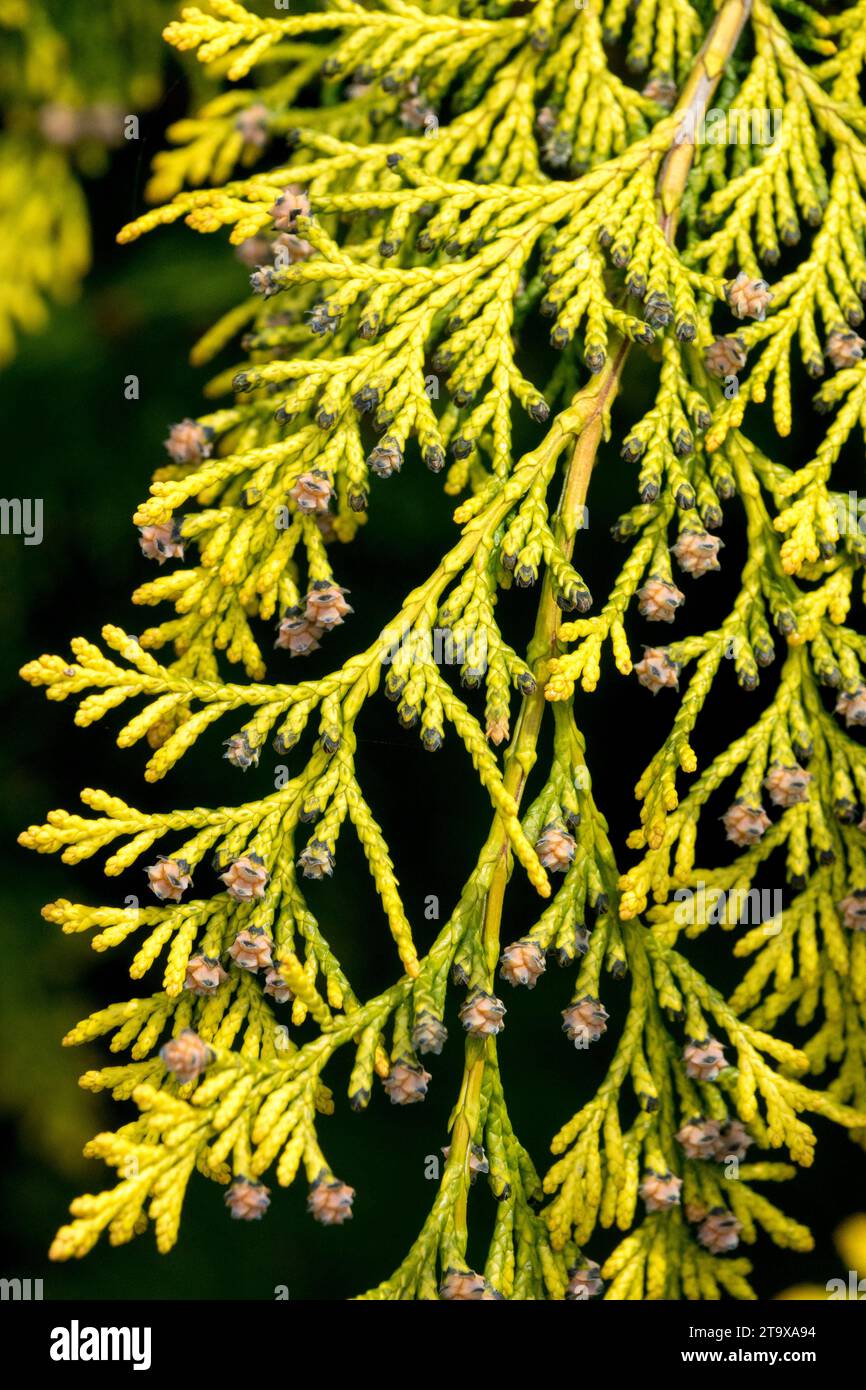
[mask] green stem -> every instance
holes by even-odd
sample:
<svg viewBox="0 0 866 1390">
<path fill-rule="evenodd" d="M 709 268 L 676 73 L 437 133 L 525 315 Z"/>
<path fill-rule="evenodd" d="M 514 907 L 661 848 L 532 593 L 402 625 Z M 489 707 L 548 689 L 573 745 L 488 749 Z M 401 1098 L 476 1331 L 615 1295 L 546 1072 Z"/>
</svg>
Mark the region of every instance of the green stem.
<svg viewBox="0 0 866 1390">
<path fill-rule="evenodd" d="M 556 538 L 566 557 L 570 558 L 596 458 L 613 401 L 618 391 L 630 344 L 619 338 L 601 374 L 581 390 L 556 422 L 576 440 L 566 471 L 554 527 Z M 537 755 L 537 745 L 546 704 L 544 686 L 550 660 L 558 654 L 562 614 L 555 600 L 550 571 L 545 574 L 533 636 L 528 649 L 528 661 L 537 683 L 534 693 L 525 699 L 504 762 L 504 785 L 519 805 Z M 704 107 L 713 94 L 749 15 L 752 0 L 726 0 L 709 30 L 675 113 L 681 116 L 680 131 L 693 130 L 688 116 Z M 470 1147 L 479 1124 L 481 1091 L 486 1057 L 495 1049 L 495 1039 L 467 1038 L 464 1073 L 453 1124 L 451 1161 L 463 1166 L 463 1180 L 455 1214 L 457 1237 L 466 1242 Z M 501 919 L 512 860 L 506 827 L 497 814 L 480 860 L 496 864 L 485 899 L 482 927 L 482 942 L 490 979 L 498 959 Z M 661 166 L 657 191 L 662 229 L 670 242 L 674 237 L 681 198 L 694 156 L 694 136 L 677 137 Z"/>
</svg>

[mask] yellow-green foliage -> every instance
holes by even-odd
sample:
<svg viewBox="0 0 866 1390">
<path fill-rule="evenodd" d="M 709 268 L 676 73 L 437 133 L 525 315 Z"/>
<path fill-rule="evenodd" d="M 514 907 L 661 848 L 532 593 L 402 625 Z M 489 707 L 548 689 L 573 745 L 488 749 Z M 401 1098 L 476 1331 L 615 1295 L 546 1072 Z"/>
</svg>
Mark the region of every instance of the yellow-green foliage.
<svg viewBox="0 0 866 1390">
<path fill-rule="evenodd" d="M 37 331 L 47 323 L 50 302 L 65 303 L 73 299 L 90 264 L 90 227 L 80 176 L 102 172 L 109 151 L 124 141 L 124 116 L 138 114 L 156 101 L 162 88 L 158 28 L 174 7 L 170 0 L 0 0 L 0 98 L 5 129 L 0 141 L 0 366 L 14 355 L 17 333 Z"/>
<path fill-rule="evenodd" d="M 54 812 L 22 842 L 74 863 L 109 848 L 109 876 L 162 849 L 181 885 L 174 898 L 142 908 L 51 903 L 44 914 L 68 932 L 94 930 L 97 951 L 137 938 L 132 977 L 162 970 L 155 994 L 112 1005 L 72 1029 L 68 1043 L 104 1036 L 133 1059 L 83 1078 L 139 1105 L 140 1117 L 90 1147 L 120 1172 L 116 1188 L 78 1200 L 52 1251 L 58 1258 L 85 1253 L 104 1231 L 122 1243 L 153 1221 L 160 1250 L 172 1247 L 192 1170 L 231 1186 L 233 1214 L 260 1214 L 265 1174 L 290 1184 L 303 1164 L 320 1220 L 345 1196 L 320 1147 L 319 1117 L 336 1105 L 323 1074 L 337 1048 L 355 1049 L 349 1103 L 363 1110 L 379 1076 L 393 1100 L 423 1099 L 455 983 L 468 1036 L 445 1172 L 424 1228 L 397 1271 L 366 1298 L 583 1298 L 621 1299 L 751 1297 L 749 1262 L 729 1249 L 764 1232 L 781 1246 L 807 1250 L 812 1237 L 758 1190 L 813 1161 L 812 1113 L 866 1134 L 866 936 L 863 915 L 866 758 L 846 727 L 866 723 L 865 639 L 851 624 L 866 546 L 858 526 L 841 525 L 836 460 L 866 424 L 866 365 L 857 331 L 866 294 L 866 112 L 861 102 L 866 3 L 826 16 L 800 0 L 504 3 L 327 0 L 315 13 L 255 15 L 233 0 L 212 0 L 168 25 L 167 40 L 236 83 L 172 130 L 149 187 L 156 206 L 121 232 L 124 243 L 181 218 L 197 232 L 227 232 L 251 267 L 254 293 L 201 340 L 193 359 L 203 363 L 242 335 L 243 360 L 210 383 L 215 410 L 184 424 L 136 517 L 147 554 L 173 562 L 137 591 L 134 602 L 176 610 L 135 639 L 114 627 L 24 668 L 51 699 L 81 697 L 75 722 L 85 726 L 138 698 L 117 743 L 149 742 L 148 781 L 159 781 L 223 715 L 233 762 L 256 761 L 268 739 L 289 756 L 309 724 L 314 749 L 272 795 L 240 806 L 143 814 L 102 790 L 82 793 L 91 816 Z M 491 801 L 492 828 L 457 905 L 429 951 L 419 954 L 386 843 L 355 772 L 356 721 L 381 684 L 430 751 L 456 733 Z M 396 605 L 388 631 L 404 640 L 386 668 L 383 637 L 319 680 L 266 681 L 264 623 L 280 622 L 281 642 L 328 639 L 314 595 L 348 622 L 334 542 L 350 543 L 381 486 L 396 488 L 404 451 L 444 473 L 458 528 L 438 569 Z M 612 1059 L 600 1089 L 553 1139 L 554 1163 L 542 1180 L 512 1127 L 497 1061 L 497 965 L 512 982 L 534 983 L 549 952 L 576 975 L 566 1026 L 579 1051 L 606 1031 L 606 976 L 628 977 L 628 1004 L 611 1019 Z M 616 671 L 662 693 L 653 710 L 670 727 L 636 783 L 641 823 L 617 853 L 593 793 L 573 693 L 594 691 L 609 648 Z M 359 835 L 394 943 L 396 983 L 372 1000 L 357 997 L 314 910 L 316 878 L 333 871 L 347 821 Z M 611 409 L 625 370 L 655 382 L 653 407 L 622 429 L 621 489 L 634 488 L 614 533 L 627 554 L 610 596 L 595 604 L 573 561 L 594 460 L 611 439 Z M 673 621 L 694 579 L 717 567 L 722 520 L 747 537 L 741 588 L 722 624 L 635 657 L 641 618 Z M 740 904 L 771 858 L 789 886 L 783 915 L 737 936 L 749 968 L 729 1000 L 691 964 L 681 938 L 740 925 Z M 779 436 L 792 430 L 791 353 L 824 380 L 815 403 L 831 417 L 816 456 L 789 468 L 759 449 L 748 434 L 767 397 Z M 740 683 L 741 736 L 701 765 L 692 737 L 726 657 Z M 500 1202 L 485 1265 L 466 1270 L 471 1179 L 483 1173 Z M 503 902 L 512 866 L 539 894 L 539 920 L 519 943 L 500 943 Z M 497 616 L 512 583 L 540 588 L 537 624 L 522 653 L 505 642 Z M 782 113 L 771 142 L 711 139 L 704 114 Z M 698 833 L 710 796 L 728 795 L 729 863 L 701 868 Z M 561 353 L 548 380 L 531 380 L 519 364 L 521 335 L 542 314 Z M 464 703 L 430 652 L 443 628 L 466 649 Z M 188 878 L 216 854 L 228 891 L 197 899 Z M 529 805 L 522 797 L 548 723 L 553 753 Z M 778 673 L 763 712 L 750 715 L 750 693 L 774 658 Z M 591 1259 L 598 1226 L 622 1233 L 600 1273 Z M 684 1132 L 698 1116 L 714 1157 L 694 1156 Z M 190 990 L 201 956 L 220 966 L 206 994 Z M 530 416 L 533 447 L 518 455 L 512 438 L 519 411 Z M 258 886 L 243 902 L 231 890 L 238 860 Z M 682 914 L 684 896 L 708 888 L 714 909 Z M 804 1036 L 799 1048 L 772 1032 L 789 1015 Z M 790 1157 L 741 1162 L 749 1143 Z M 383 436 L 371 449 L 367 415 Z"/>
</svg>

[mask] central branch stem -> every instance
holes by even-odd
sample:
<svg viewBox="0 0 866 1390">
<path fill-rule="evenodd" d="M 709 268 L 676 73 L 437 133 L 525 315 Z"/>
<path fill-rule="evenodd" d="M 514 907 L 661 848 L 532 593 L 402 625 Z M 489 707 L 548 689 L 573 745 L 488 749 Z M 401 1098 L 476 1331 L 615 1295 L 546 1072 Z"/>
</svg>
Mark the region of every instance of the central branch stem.
<svg viewBox="0 0 866 1390">
<path fill-rule="evenodd" d="M 657 186 L 659 221 L 667 241 L 672 242 L 676 232 L 680 202 L 694 158 L 699 121 L 738 42 L 751 8 L 751 0 L 725 0 L 708 32 L 674 114 L 680 117 L 677 136 L 661 163 Z M 564 555 L 570 560 L 609 411 L 618 391 L 630 343 L 618 338 L 602 373 L 578 392 L 558 422 L 574 441 L 555 518 L 554 536 Z M 504 761 L 504 785 L 519 805 L 535 760 L 546 701 L 544 691 L 549 662 L 558 654 L 559 629 L 562 618 L 548 568 L 544 580 L 532 639 L 526 655 L 536 681 L 535 691 L 524 700 Z M 470 1147 L 478 1127 L 485 1060 L 495 1047 L 495 1039 L 471 1037 L 467 1040 L 463 1081 L 453 1120 L 452 1160 L 463 1165 L 463 1178 L 455 1213 L 456 1235 L 466 1245 Z M 490 980 L 498 958 L 500 931 L 505 892 L 511 869 L 511 855 L 506 830 L 497 814 L 480 860 L 494 863 L 483 912 L 482 945 Z"/>
</svg>

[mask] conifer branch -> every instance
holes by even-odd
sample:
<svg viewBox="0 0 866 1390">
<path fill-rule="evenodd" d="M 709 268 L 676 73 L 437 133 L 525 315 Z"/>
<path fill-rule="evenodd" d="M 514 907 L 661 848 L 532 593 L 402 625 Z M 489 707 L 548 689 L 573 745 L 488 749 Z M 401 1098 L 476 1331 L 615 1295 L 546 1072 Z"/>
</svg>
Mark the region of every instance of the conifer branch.
<svg viewBox="0 0 866 1390">
<path fill-rule="evenodd" d="M 366 1109 L 378 1078 L 393 1105 L 423 1102 L 446 1037 L 452 984 L 465 991 L 455 1014 L 468 1036 L 443 1173 L 424 1226 L 397 1269 L 365 1299 L 751 1298 L 750 1262 L 729 1253 L 764 1231 L 782 1247 L 805 1250 L 812 1237 L 752 1185 L 789 1179 L 815 1156 L 809 1111 L 866 1134 L 866 862 L 857 808 L 866 804 L 866 759 L 847 729 L 866 724 L 865 646 L 850 613 L 866 542 L 839 520 L 838 457 L 863 416 L 862 305 L 866 295 L 866 145 L 858 82 L 865 58 L 852 20 L 758 0 L 726 0 L 715 10 L 674 0 L 647 7 L 539 1 L 525 14 L 494 5 L 331 2 L 322 13 L 258 18 L 233 0 L 214 0 L 168 25 L 167 40 L 240 84 L 175 129 L 150 186 L 159 205 L 120 232 L 124 243 L 183 218 L 197 232 L 225 230 L 250 268 L 252 296 L 205 335 L 194 356 L 208 361 L 241 334 L 244 359 L 207 388 L 234 401 L 171 429 L 168 456 L 136 514 L 143 552 L 161 571 L 134 595 L 143 606 L 172 602 L 176 614 L 135 637 L 107 626 L 104 651 L 76 638 L 72 661 L 46 654 L 22 672 L 53 699 L 76 698 L 82 727 L 139 698 L 117 741 L 151 745 L 145 778 L 159 781 L 222 716 L 244 721 L 225 742 L 230 765 L 253 770 L 268 741 L 298 768 L 277 790 L 239 805 L 144 814 L 103 790 L 82 793 L 95 817 L 54 812 L 21 842 L 74 863 L 112 846 L 105 872 L 114 877 L 166 840 L 146 876 L 158 904 L 142 909 L 54 902 L 44 915 L 106 950 L 143 931 L 130 973 L 138 980 L 165 954 L 161 990 L 99 1011 L 68 1034 L 71 1044 L 106 1035 L 133 1060 L 84 1078 L 138 1104 L 141 1118 L 91 1147 L 125 1175 L 113 1191 L 77 1202 L 53 1254 L 84 1254 L 104 1230 L 122 1242 L 154 1219 L 160 1250 L 175 1242 L 186 1184 L 195 1170 L 227 1185 L 232 1216 L 257 1220 L 269 1205 L 268 1170 L 286 1186 L 305 1168 L 311 1214 L 327 1225 L 348 1220 L 355 1191 L 328 1167 L 318 1123 L 337 1104 L 322 1075 L 338 1048 L 354 1050 L 349 1105 Z M 380 690 L 431 753 L 455 733 L 491 802 L 494 821 L 459 900 L 427 953 L 418 950 L 391 854 L 354 762 L 358 723 Z M 374 643 L 317 679 L 267 680 L 260 626 L 277 620 L 277 661 L 308 659 L 353 612 L 333 559 L 415 454 L 444 479 L 460 535 Z M 577 976 L 562 1028 L 579 1053 L 615 1032 L 604 1081 L 552 1140 L 553 1163 L 542 1179 L 513 1128 L 496 1049 L 506 1010 L 494 982 L 534 988 L 552 957 Z M 639 823 L 619 852 L 595 797 L 573 697 L 596 690 L 609 647 L 616 671 L 673 703 L 673 718 L 636 782 Z M 402 972 L 391 988 L 363 1001 L 309 903 L 350 830 L 358 836 Z M 638 491 L 613 531 L 629 550 L 610 595 L 597 607 L 574 561 L 593 472 L 627 369 L 657 374 L 652 406 L 627 424 L 620 450 Z M 686 600 L 672 569 L 697 580 L 721 568 L 717 534 L 737 498 L 747 547 L 737 595 L 718 625 L 631 657 L 632 620 L 673 624 Z M 795 346 L 813 377 L 837 369 L 817 392 L 820 409 L 837 411 L 814 458 L 792 468 L 761 452 L 750 436 L 752 416 L 768 398 L 780 438 L 793 427 L 791 357 Z M 747 703 L 781 642 L 785 654 L 767 704 L 718 755 L 700 760 L 696 732 L 728 668 Z M 730 1000 L 689 961 L 682 939 L 744 925 L 733 952 L 751 961 Z M 534 630 L 523 654 L 506 641 L 496 612 L 509 590 L 541 581 Z M 536 892 L 538 917 L 518 941 L 502 942 L 505 896 L 515 860 Z M 772 142 L 710 139 L 711 115 L 734 127 L 739 105 L 782 113 Z M 484 1268 L 469 1268 L 473 1183 L 484 1176 L 498 1203 Z M 743 923 L 742 903 L 778 861 L 790 896 L 782 918 Z M 527 375 L 520 345 L 540 314 L 561 357 L 542 387 Z M 709 801 L 731 794 L 723 822 L 733 862 L 699 868 Z M 459 652 L 461 699 L 434 652 L 443 633 Z M 643 91 L 613 73 L 604 46 L 621 41 Z M 620 1233 L 602 1268 L 587 1253 L 599 1231 Z M 628 1005 L 607 1011 L 604 978 L 627 981 Z M 541 731 L 550 725 L 553 751 L 530 796 Z M 742 1162 L 752 1147 L 787 1150 L 793 1163 Z M 799 1047 L 775 1030 L 788 1013 L 806 1035 Z M 514 444 L 518 410 L 534 433 L 522 455 Z M 244 666 L 248 681 L 223 679 L 224 661 Z M 224 890 L 206 894 L 209 862 Z M 832 1069 L 823 1090 L 804 1078 Z"/>
</svg>

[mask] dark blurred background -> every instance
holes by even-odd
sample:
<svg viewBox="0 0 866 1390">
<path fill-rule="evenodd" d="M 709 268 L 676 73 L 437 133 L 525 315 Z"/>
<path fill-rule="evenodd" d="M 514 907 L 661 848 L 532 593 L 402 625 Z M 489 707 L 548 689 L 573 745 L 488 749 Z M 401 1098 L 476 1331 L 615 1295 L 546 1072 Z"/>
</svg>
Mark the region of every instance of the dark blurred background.
<svg viewBox="0 0 866 1390">
<path fill-rule="evenodd" d="M 44 542 L 31 548 L 15 537 L 0 538 L 0 615 L 3 625 L 2 854 L 0 909 L 4 939 L 0 1034 L 5 1276 L 44 1277 L 46 1298 L 271 1298 L 278 1284 L 300 1298 L 344 1298 L 380 1281 L 399 1263 L 420 1228 L 434 1194 L 424 1164 L 447 1140 L 447 1119 L 459 1085 L 462 1051 L 457 1025 L 442 1057 L 432 1059 L 433 1082 L 425 1106 L 392 1109 L 380 1089 L 365 1116 L 352 1116 L 345 1101 L 348 1058 L 338 1059 L 327 1076 L 338 1097 L 336 1114 L 321 1122 L 321 1140 L 335 1172 L 357 1188 L 354 1220 L 343 1229 L 325 1230 L 304 1214 L 305 1184 L 276 1193 L 266 1220 L 252 1226 L 229 1221 L 218 1186 L 193 1177 L 178 1246 L 167 1258 L 156 1255 L 151 1233 L 118 1250 L 101 1243 L 81 1264 L 51 1266 L 44 1255 L 73 1195 L 111 1183 L 112 1174 L 79 1156 L 87 1137 L 133 1111 L 78 1089 L 77 1075 L 108 1060 L 105 1047 L 63 1051 L 59 1039 L 72 1024 L 103 1004 L 160 987 L 158 970 L 142 983 L 128 981 L 129 947 L 101 957 L 90 952 L 88 936 L 66 937 L 40 917 L 40 905 L 58 896 L 89 902 L 119 901 L 140 882 L 138 869 L 125 880 L 104 880 L 98 860 L 74 869 L 16 848 L 15 835 L 55 806 L 75 809 L 80 786 L 102 786 L 145 808 L 221 804 L 264 794 L 273 783 L 274 755 L 244 777 L 221 760 L 223 729 L 204 739 L 167 781 L 152 789 L 140 780 L 146 752 L 116 750 L 117 715 L 85 731 L 74 729 L 71 705 L 55 705 L 16 679 L 19 665 L 41 653 L 62 651 L 77 633 L 95 639 L 106 620 L 138 632 L 153 616 L 128 602 L 132 588 L 154 572 L 140 555 L 130 516 L 162 454 L 168 424 L 205 408 L 201 393 L 209 372 L 189 368 L 186 355 L 199 333 L 246 292 L 245 274 L 224 237 L 201 237 L 183 228 L 160 232 L 124 250 L 113 243 L 117 228 L 143 208 L 141 189 L 167 123 L 185 108 L 185 81 L 172 66 L 165 100 L 142 121 L 142 140 L 116 153 L 104 178 L 89 185 L 96 265 L 76 306 L 54 313 L 48 331 L 24 341 L 1 381 L 4 495 L 30 494 L 44 498 Z M 399 730 L 392 705 L 374 699 L 359 726 L 360 779 L 391 846 L 417 942 L 424 949 L 450 910 L 487 831 L 491 811 L 453 734 L 436 757 L 423 751 L 417 735 Z M 402 595 L 436 566 L 454 531 L 439 481 L 410 457 L 401 477 L 374 487 L 369 525 L 334 561 L 357 613 L 304 670 L 320 672 L 372 639 L 398 608 Z M 613 1016 L 610 1033 L 588 1056 L 569 1047 L 559 1028 L 574 976 L 552 968 L 534 993 L 508 991 L 508 1026 L 501 1043 L 503 1073 L 516 1129 L 543 1171 L 551 1135 L 592 1093 L 609 1062 L 627 1002 L 628 983 L 604 982 L 604 1001 Z M 674 706 L 606 670 L 597 694 L 576 699 L 597 795 L 619 850 L 637 818 L 630 790 L 667 728 Z M 819 1122 L 818 1163 L 793 1184 L 763 1190 L 814 1229 L 818 1246 L 806 1257 L 778 1251 L 763 1236 L 754 1252 L 756 1288 L 763 1297 L 808 1278 L 823 1282 L 838 1270 L 830 1238 L 835 1223 L 861 1204 L 864 1157 L 842 1134 Z M 332 883 L 310 885 L 310 903 L 363 998 L 396 977 L 397 960 L 351 833 L 345 830 Z M 600 602 L 624 554 L 609 540 L 609 526 L 634 498 L 634 471 L 617 457 L 623 426 L 650 402 L 656 369 L 637 357 L 630 364 L 612 443 L 603 448 L 592 486 L 589 530 L 579 541 L 576 563 Z M 679 632 L 712 626 L 729 609 L 742 556 L 741 511 L 734 503 L 725 522 L 724 574 L 691 587 Z M 754 718 L 773 685 L 771 674 L 756 695 L 741 694 L 727 668 L 698 741 L 702 756 L 714 753 Z M 728 989 L 739 975 L 730 958 L 732 939 L 715 930 L 687 950 L 718 986 Z M 504 930 L 509 941 L 531 926 L 537 910 L 518 870 L 509 891 Z M 536 595 L 516 592 L 503 598 L 503 621 L 518 647 L 530 634 Z M 543 325 L 525 345 L 524 370 L 543 385 L 552 357 Z M 481 1183 L 472 1198 L 479 1245 L 492 1218 L 492 1201 Z M 589 1252 L 601 1261 L 616 1237 L 599 1232 Z M 141 382 L 139 401 L 124 400 L 124 378 L 133 372 Z M 429 894 L 440 899 L 440 923 L 426 921 L 422 908 Z M 711 833 L 700 862 L 727 852 Z M 271 672 L 285 679 L 289 656 L 277 652 Z M 634 628 L 633 647 L 655 634 Z"/>
</svg>

